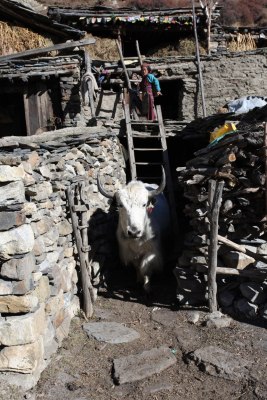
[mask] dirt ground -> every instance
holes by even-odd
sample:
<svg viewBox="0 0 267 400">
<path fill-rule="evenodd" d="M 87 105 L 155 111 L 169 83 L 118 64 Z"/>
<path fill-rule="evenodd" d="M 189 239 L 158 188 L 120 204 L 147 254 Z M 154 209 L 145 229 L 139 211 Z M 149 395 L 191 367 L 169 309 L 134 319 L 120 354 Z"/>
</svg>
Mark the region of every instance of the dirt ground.
<svg viewBox="0 0 267 400">
<path fill-rule="evenodd" d="M 139 333 L 141 337 L 128 343 L 112 344 L 101 342 L 87 336 L 82 327 L 86 321 L 81 317 L 75 317 L 72 322 L 69 337 L 63 341 L 62 347 L 52 358 L 50 365 L 42 374 L 38 386 L 26 394 L 25 398 L 37 400 L 112 400 L 116 399 L 143 400 L 188 399 L 204 400 L 237 399 L 247 400 L 258 399 L 267 399 L 266 367 L 267 333 L 265 328 L 252 323 L 232 321 L 230 327 L 224 328 L 207 327 L 204 323 L 209 311 L 204 307 L 194 308 L 176 308 L 175 303 L 175 283 L 172 277 L 154 282 L 154 295 L 148 300 L 129 281 L 129 275 L 124 282 L 110 284 L 109 288 L 101 289 L 95 308 L 94 321 L 111 321 L 121 323 Z M 176 363 L 160 373 L 139 381 L 117 385 L 113 379 L 113 358 L 139 353 L 162 345 L 167 346 L 176 357 Z M 221 376 L 219 370 L 216 377 L 209 374 L 209 370 L 203 371 L 192 362 L 188 362 L 187 355 L 196 349 L 208 345 L 217 346 L 234 355 L 250 361 L 249 374 L 238 379 L 226 379 Z M 200 318 L 193 324 L 192 319 L 197 313 Z"/>
</svg>

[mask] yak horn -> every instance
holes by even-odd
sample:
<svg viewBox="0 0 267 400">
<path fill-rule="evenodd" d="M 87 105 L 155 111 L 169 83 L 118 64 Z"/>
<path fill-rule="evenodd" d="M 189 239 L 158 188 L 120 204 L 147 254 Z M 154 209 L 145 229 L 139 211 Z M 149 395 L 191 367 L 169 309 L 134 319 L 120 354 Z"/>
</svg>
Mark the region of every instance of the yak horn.
<svg viewBox="0 0 267 400">
<path fill-rule="evenodd" d="M 106 192 L 101 183 L 100 178 L 100 174 L 98 174 L 97 177 L 97 184 L 99 192 L 105 197 L 110 198 L 108 199 L 113 199 L 114 197 L 114 195 L 110 193 Z"/>
<path fill-rule="evenodd" d="M 163 165 L 162 167 L 162 177 L 161 182 L 157 189 L 156 189 L 149 191 L 149 199 L 151 199 L 160 194 L 164 191 L 166 184 L 166 176 L 165 171 Z"/>
</svg>

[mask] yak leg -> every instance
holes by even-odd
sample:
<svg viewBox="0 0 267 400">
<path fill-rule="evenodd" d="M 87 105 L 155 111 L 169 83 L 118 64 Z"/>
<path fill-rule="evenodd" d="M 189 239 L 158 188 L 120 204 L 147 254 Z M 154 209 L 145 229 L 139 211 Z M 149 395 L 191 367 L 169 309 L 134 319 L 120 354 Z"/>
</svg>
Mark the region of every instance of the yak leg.
<svg viewBox="0 0 267 400">
<path fill-rule="evenodd" d="M 143 287 L 146 293 L 150 293 L 150 280 L 151 276 L 158 268 L 157 264 L 156 255 L 155 254 L 151 254 L 143 258 L 143 259 L 140 266 L 140 275 L 141 273 L 143 283 Z"/>
</svg>

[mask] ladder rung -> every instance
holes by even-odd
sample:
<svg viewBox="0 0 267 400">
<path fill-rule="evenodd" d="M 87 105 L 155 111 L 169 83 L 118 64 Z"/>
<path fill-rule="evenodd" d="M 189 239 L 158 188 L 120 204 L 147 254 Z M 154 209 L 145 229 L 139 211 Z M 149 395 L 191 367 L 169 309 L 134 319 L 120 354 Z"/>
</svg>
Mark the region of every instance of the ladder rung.
<svg viewBox="0 0 267 400">
<path fill-rule="evenodd" d="M 150 166 L 151 164 L 151 166 L 154 165 L 161 165 L 164 163 L 160 162 L 135 162 L 136 165 L 146 165 Z"/>
<path fill-rule="evenodd" d="M 159 125 L 158 121 L 148 121 L 134 120 L 130 120 L 130 123 L 133 125 L 144 125 L 155 126 Z"/>
<path fill-rule="evenodd" d="M 156 138 L 161 138 L 161 136 L 159 134 L 155 135 L 156 134 L 146 135 L 148 134 L 144 135 L 132 134 L 132 137 L 145 139 Z"/>
<path fill-rule="evenodd" d="M 145 176 L 138 176 L 137 179 L 140 180 L 144 181 L 147 180 L 161 180 L 162 178 L 163 177 L 158 177 L 152 176 L 154 177 L 148 176 L 143 177 Z"/>
<path fill-rule="evenodd" d="M 133 150 L 140 151 L 163 151 L 163 149 L 161 148 L 133 148 Z"/>
</svg>

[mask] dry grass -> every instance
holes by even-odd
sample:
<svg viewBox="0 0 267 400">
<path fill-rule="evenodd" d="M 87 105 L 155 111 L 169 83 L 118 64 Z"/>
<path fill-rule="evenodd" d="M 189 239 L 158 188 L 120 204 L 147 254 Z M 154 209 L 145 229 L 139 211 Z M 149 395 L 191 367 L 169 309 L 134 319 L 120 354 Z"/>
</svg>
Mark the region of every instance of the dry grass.
<svg viewBox="0 0 267 400">
<path fill-rule="evenodd" d="M 151 49 L 148 55 L 151 56 L 159 57 L 170 56 L 188 56 L 195 55 L 196 50 L 195 47 L 195 43 L 193 39 L 183 39 L 178 42 L 170 44 L 168 43 L 164 44 L 160 44 L 160 45 Z M 204 47 L 205 46 L 199 45 L 200 50 L 200 54 L 205 55 L 203 54 L 208 54 L 207 53 Z"/>
<path fill-rule="evenodd" d="M 253 50 L 257 48 L 256 42 L 255 41 L 251 35 L 250 33 L 246 34 L 242 34 L 238 33 L 238 34 L 235 38 L 234 36 L 230 42 L 228 42 L 228 46 L 227 46 L 229 51 L 237 52 L 240 51 L 244 51 Z"/>
<path fill-rule="evenodd" d="M 18 26 L 13 26 L 10 24 L 0 21 L 0 55 L 6 55 L 16 53 L 35 48 L 48 46 L 53 44 L 51 40 L 44 37 L 25 28 Z"/>
<path fill-rule="evenodd" d="M 115 39 L 106 38 L 100 37 L 95 36 L 90 33 L 86 35 L 86 38 L 93 38 L 97 40 L 94 45 L 87 46 L 85 47 L 89 54 L 92 59 L 99 60 L 105 60 L 110 61 L 119 59 L 119 55 L 116 44 Z M 190 39 L 183 39 L 176 43 L 171 44 L 167 43 L 163 43 L 151 49 L 146 55 L 147 56 L 157 57 L 176 56 L 188 56 L 195 55 L 195 44 L 194 40 Z M 207 53 L 204 47 L 200 43 L 200 54 L 205 55 Z"/>
<path fill-rule="evenodd" d="M 98 37 L 93 35 L 89 33 L 89 34 L 86 35 L 86 38 L 92 38 L 96 39 L 96 41 L 94 45 L 85 46 L 85 48 L 88 52 L 89 53 L 91 58 L 97 60 L 106 60 L 108 61 L 115 60 L 119 59 L 119 55 L 115 40 L 116 39 Z"/>
</svg>

